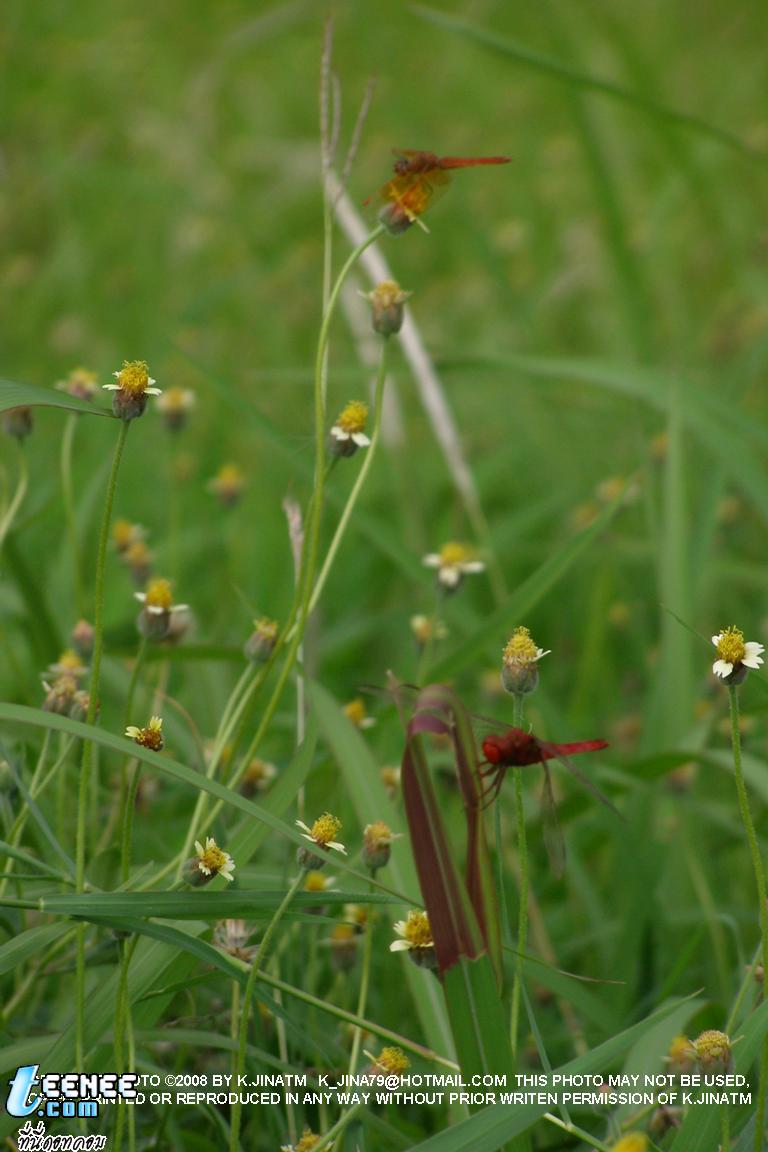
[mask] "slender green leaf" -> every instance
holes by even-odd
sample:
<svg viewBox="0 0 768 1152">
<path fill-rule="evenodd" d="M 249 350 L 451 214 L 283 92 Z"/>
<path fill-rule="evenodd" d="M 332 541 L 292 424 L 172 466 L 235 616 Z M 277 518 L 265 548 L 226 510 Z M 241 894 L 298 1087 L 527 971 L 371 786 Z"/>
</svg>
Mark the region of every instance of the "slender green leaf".
<svg viewBox="0 0 768 1152">
<path fill-rule="evenodd" d="M 518 64 L 567 84 L 589 90 L 621 102 L 643 113 L 664 119 L 716 140 L 754 159 L 763 161 L 768 158 L 735 135 L 693 114 L 676 110 L 617 84 L 577 70 L 562 62 L 543 55 L 463 19 L 422 5 L 414 5 L 414 11 L 424 19 L 439 26 L 458 33 L 502 55 Z"/>
<path fill-rule="evenodd" d="M 114 418 L 111 410 L 98 408 L 91 403 L 70 396 L 66 393 L 33 385 L 23 384 L 0 379 L 0 411 L 23 406 L 48 406 L 86 414 Z"/>
<path fill-rule="evenodd" d="M 487 1107 L 466 1120 L 414 1146 L 410 1152 L 495 1152 L 507 1142 L 531 1128 L 548 1110 L 547 1104 L 499 1104 Z M 654 1028 L 677 1008 L 679 1001 L 664 1007 L 658 1012 L 556 1070 L 560 1074 L 567 1075 L 603 1073 L 625 1054 L 649 1029 Z M 700 1145 L 698 1152 L 702 1151 L 708 1145 Z"/>
</svg>

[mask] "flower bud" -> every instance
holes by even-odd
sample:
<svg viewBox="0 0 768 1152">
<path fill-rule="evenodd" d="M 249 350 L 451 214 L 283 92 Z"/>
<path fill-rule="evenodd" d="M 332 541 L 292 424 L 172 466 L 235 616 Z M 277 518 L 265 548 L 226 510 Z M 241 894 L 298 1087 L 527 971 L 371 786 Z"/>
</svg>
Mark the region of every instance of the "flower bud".
<svg viewBox="0 0 768 1152">
<path fill-rule="evenodd" d="M 33 417 L 31 407 L 20 406 L 6 410 L 2 414 L 2 427 L 7 434 L 21 441 L 33 431 Z"/>
<path fill-rule="evenodd" d="M 715 1030 L 709 1030 L 700 1034 L 698 1038 L 693 1042 L 693 1046 L 699 1066 L 704 1073 L 727 1073 L 731 1067 L 731 1045 L 729 1037 L 725 1033 Z"/>
<path fill-rule="evenodd" d="M 93 650 L 94 636 L 95 634 L 93 625 L 84 619 L 80 619 L 75 626 L 71 634 L 71 641 L 73 646 L 80 656 L 86 658 L 90 656 Z"/>
<path fill-rule="evenodd" d="M 398 333 L 401 329 L 404 317 L 404 303 L 413 293 L 401 290 L 396 281 L 383 281 L 374 290 L 367 294 L 372 306 L 372 322 L 374 330 L 385 337 Z"/>
<path fill-rule="evenodd" d="M 272 655 L 278 639 L 279 626 L 276 621 L 263 617 L 254 622 L 254 631 L 244 645 L 244 653 L 247 659 L 257 664 L 266 663 Z"/>
</svg>

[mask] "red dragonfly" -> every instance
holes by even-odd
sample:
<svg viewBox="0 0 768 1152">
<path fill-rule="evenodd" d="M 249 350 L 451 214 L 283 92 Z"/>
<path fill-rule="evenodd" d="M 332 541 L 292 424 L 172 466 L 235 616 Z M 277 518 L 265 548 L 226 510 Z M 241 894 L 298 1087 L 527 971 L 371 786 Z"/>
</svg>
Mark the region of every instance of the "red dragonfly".
<svg viewBox="0 0 768 1152">
<path fill-rule="evenodd" d="M 560 877 L 564 868 L 565 851 L 562 835 L 557 819 L 552 783 L 547 761 L 555 758 L 571 772 L 592 795 L 619 817 L 618 811 L 608 798 L 568 758 L 577 753 L 602 750 L 608 747 L 608 743 L 602 739 L 557 743 L 542 740 L 522 729 L 511 727 L 502 732 L 488 734 L 482 741 L 481 746 L 485 759 L 480 766 L 480 774 L 491 779 L 487 805 L 497 797 L 508 767 L 525 767 L 540 763 L 544 776 L 542 799 L 542 809 L 545 845 L 555 873 Z"/>
<path fill-rule="evenodd" d="M 378 196 L 384 203 L 381 215 L 382 222 L 393 232 L 403 231 L 409 227 L 440 197 L 450 184 L 450 170 L 468 167 L 504 164 L 510 162 L 510 157 L 440 157 L 430 152 L 415 150 L 395 150 L 397 158 L 394 167 L 395 176 L 380 189 Z"/>
<path fill-rule="evenodd" d="M 479 739 L 484 760 L 479 765 L 480 775 L 489 782 L 485 794 L 485 806 L 490 805 L 498 795 L 509 767 L 528 767 L 539 764 L 543 770 L 543 787 L 541 799 L 542 819 L 545 846 L 554 872 L 558 876 L 563 875 L 565 855 L 563 838 L 558 819 L 548 761 L 556 759 L 601 803 L 621 819 L 621 815 L 612 803 L 570 759 L 573 755 L 607 748 L 609 743 L 601 739 L 556 743 L 540 739 L 528 731 L 508 726 L 497 720 L 470 713 L 470 718 Z M 363 690 L 394 700 L 401 706 L 404 699 L 416 704 L 420 690 L 413 685 L 396 683 L 388 690 L 363 685 Z M 486 730 L 482 737 L 479 730 Z"/>
</svg>

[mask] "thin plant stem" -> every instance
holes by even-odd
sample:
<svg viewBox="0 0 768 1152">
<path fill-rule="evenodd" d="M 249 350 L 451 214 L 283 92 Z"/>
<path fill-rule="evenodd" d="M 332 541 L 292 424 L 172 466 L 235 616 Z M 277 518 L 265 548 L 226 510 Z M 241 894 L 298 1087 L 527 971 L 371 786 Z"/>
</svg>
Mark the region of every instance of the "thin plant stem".
<svg viewBox="0 0 768 1152">
<path fill-rule="evenodd" d="M 19 445 L 19 472 L 16 489 L 0 521 L 0 549 L 6 536 L 10 529 L 26 494 L 28 483 L 28 466 L 26 454 L 22 445 Z"/>
<path fill-rule="evenodd" d="M 768 974 L 768 905 L 766 901 L 766 882 L 763 862 L 752 816 L 742 768 L 738 690 L 735 685 L 729 685 L 732 753 L 739 808 L 749 847 L 757 890 L 759 918 L 761 934 L 761 955 L 763 970 L 763 986 Z M 768 1092 L 768 1035 L 763 1044 L 755 1121 L 755 1151 L 761 1152 L 763 1144 L 763 1133 L 766 1099 Z"/>
<path fill-rule="evenodd" d="M 60 461 L 62 499 L 71 555 L 74 591 L 78 614 L 81 618 L 85 612 L 84 590 L 81 570 L 74 501 L 74 494 L 72 476 L 72 464 L 74 437 L 78 422 L 78 413 L 70 413 L 66 421 L 62 437 Z"/>
<path fill-rule="evenodd" d="M 384 338 L 382 344 L 374 393 L 374 418 L 371 442 L 366 451 L 364 460 L 341 515 L 322 567 L 312 592 L 308 611 L 311 615 L 318 602 L 329 573 L 332 567 L 356 504 L 371 468 L 380 438 L 384 391 L 385 387 L 388 339 Z"/>
<path fill-rule="evenodd" d="M 107 548 L 117 479 L 130 422 L 121 420 L 107 487 L 96 559 L 94 602 L 94 639 L 88 709 L 86 719 L 88 725 L 94 725 L 98 708 L 104 631 L 104 590 Z M 92 740 L 84 740 L 80 776 L 76 837 L 76 891 L 82 894 L 85 884 L 86 816 L 89 796 L 93 745 Z M 85 1072 L 84 1051 L 85 1013 L 85 925 L 78 925 L 76 959 L 76 1000 L 75 1067 Z"/>
<path fill-rule="evenodd" d="M 248 1030 L 251 1002 L 260 967 L 265 959 L 270 942 L 282 918 L 305 878 L 304 870 L 300 869 L 267 927 L 258 947 L 245 988 L 242 1012 L 240 1016 L 237 1061 L 237 1077 L 244 1075 Z M 238 1152 L 242 1107 L 238 1096 L 232 1107 L 230 1126 L 230 1152 Z"/>
<path fill-rule="evenodd" d="M 527 943 L 528 918 L 529 878 L 527 843 L 523 791 L 522 770 L 521 766 L 513 766 L 515 790 L 515 806 L 517 826 L 517 839 L 519 866 L 519 903 L 515 974 L 514 978 L 511 1003 L 510 1032 L 513 1057 L 517 1061 L 518 1049 L 518 1034 L 524 959 Z M 519 728 L 523 725 L 524 707 L 523 696 L 518 693 L 513 696 L 513 726 Z"/>
<path fill-rule="evenodd" d="M 366 919 L 366 931 L 363 956 L 362 968 L 356 1013 L 358 1017 L 364 1017 L 369 989 L 372 954 L 373 930 L 373 911 L 370 907 Z M 356 1028 L 354 1034 L 349 1064 L 349 1075 L 354 1076 L 362 1042 L 362 1032 L 361 1028 Z M 371 885 L 370 891 L 374 891 Z"/>
</svg>

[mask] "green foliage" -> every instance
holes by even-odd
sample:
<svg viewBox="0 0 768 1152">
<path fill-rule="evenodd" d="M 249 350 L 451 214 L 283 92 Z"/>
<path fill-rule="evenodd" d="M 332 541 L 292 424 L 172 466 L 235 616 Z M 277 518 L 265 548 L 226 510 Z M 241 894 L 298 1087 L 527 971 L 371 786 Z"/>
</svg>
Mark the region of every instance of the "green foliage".
<svg viewBox="0 0 768 1152">
<path fill-rule="evenodd" d="M 562 881 L 548 870 L 538 765 L 523 769 L 531 896 L 524 974 L 531 1035 L 519 1053 L 519 1071 L 661 1072 L 674 1033 L 730 1028 L 735 1065 L 755 1095 L 768 1015 L 749 969 L 759 945 L 755 884 L 734 788 L 725 689 L 711 678 L 711 635 L 732 623 L 764 642 L 768 331 L 763 6 L 648 4 L 336 4 L 333 61 L 344 148 L 370 75 L 379 77 L 342 203 L 370 229 L 395 146 L 458 156 L 509 154 L 509 166 L 458 172 L 425 224 L 376 244 L 403 288 L 457 431 L 436 426 L 441 410 L 395 336 L 389 346 L 385 419 L 378 450 L 295 660 L 285 663 L 302 616 L 282 501 L 290 496 L 317 535 L 317 575 L 360 472 L 361 456 L 340 459 L 324 478 L 324 506 L 314 519 L 318 341 L 325 259 L 334 275 L 354 247 L 338 222 L 323 219 L 316 107 L 326 7 L 303 1 L 182 5 L 30 4 L 12 0 L 6 15 L 0 261 L 6 307 L 0 409 L 33 406 L 34 431 L 17 444 L 0 431 L 0 1070 L 36 1062 L 48 1071 L 117 1070 L 121 1004 L 129 1010 L 136 1066 L 159 1074 L 233 1072 L 237 1020 L 250 1013 L 247 1071 L 360 1071 L 383 1043 L 404 1046 L 416 1073 L 508 1068 L 509 1015 L 495 987 L 499 967 L 514 970 L 519 870 L 511 782 L 481 818 L 483 854 L 474 882 L 502 916 L 489 955 L 462 955 L 441 980 L 390 950 L 394 924 L 425 898 L 395 768 L 402 760 L 410 711 L 366 696 L 373 727 L 358 729 L 343 708 L 366 684 L 447 682 L 470 710 L 512 724 L 512 702 L 497 688 L 501 647 L 520 623 L 548 650 L 525 720 L 540 738 L 609 740 L 584 770 L 624 814 L 620 822 L 552 761 L 558 813 L 568 852 Z M 137 668 L 140 567 L 111 546 L 106 558 L 104 655 L 96 726 L 49 710 L 56 665 L 80 616 L 93 621 L 98 528 L 117 427 L 103 392 L 88 404 L 53 387 L 79 364 L 107 383 L 124 359 L 145 358 L 159 387 L 196 393 L 186 426 L 173 432 L 153 399 L 131 428 L 118 483 L 114 516 L 142 526 L 152 575 L 168 578 L 194 620 L 182 642 L 150 644 Z M 650 1117 L 635 1108 L 569 1108 L 570 1134 L 541 1107 L 375 1106 L 353 1114 L 331 1107 L 245 1109 L 241 1147 L 266 1152 L 341 1123 L 334 1152 L 412 1147 L 438 1152 L 606 1147 Z M 320 855 L 334 888 L 296 895 L 245 1006 L 247 963 L 214 943 L 214 922 L 241 917 L 253 948 L 296 875 L 302 830 L 325 811 L 339 815 L 346 852 Z M 361 263 L 330 329 L 325 422 L 366 390 L 378 353 L 355 291 L 373 286 Z M 118 1140 L 112 1113 L 103 1122 L 112 1147 L 224 1148 L 231 1139 L 228 1108 L 145 1106 Z M 455 747 L 418 738 L 434 818 L 424 856 L 443 838 L 437 883 L 465 876 L 467 809 L 456 783 Z M 753 672 L 741 690 L 745 783 L 765 858 L 765 680 Z M 190 889 L 178 879 L 194 840 L 211 836 L 236 859 L 235 883 Z M 421 559 L 451 539 L 473 545 L 488 568 L 445 595 Z M 721 1110 L 702 1105 L 656 1143 L 665 1152 L 705 1152 L 721 1140 Z M 272 663 L 245 673 L 244 644 L 262 614 L 284 629 Z M 93 772 L 85 800 L 85 890 L 76 889 L 77 794 L 83 740 L 93 741 Z M 377 820 L 397 834 L 389 863 L 371 878 L 360 855 L 364 827 Z M 759 1137 L 753 1108 L 730 1110 L 732 1152 L 753 1152 Z M 120 867 L 126 785 L 141 768 L 127 882 Z M 209 481 L 228 462 L 246 473 L 242 499 L 224 507 Z M 166 747 L 153 753 L 121 735 L 161 713 Z M 418 646 L 409 622 L 415 614 L 438 617 L 448 636 Z"/>
</svg>

